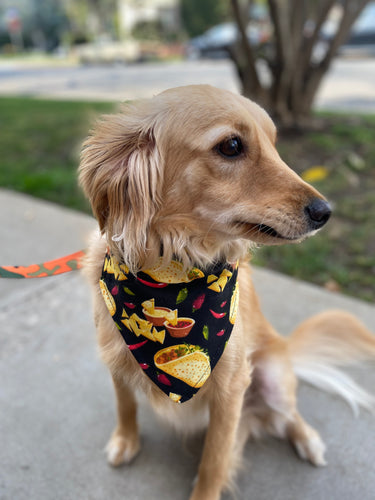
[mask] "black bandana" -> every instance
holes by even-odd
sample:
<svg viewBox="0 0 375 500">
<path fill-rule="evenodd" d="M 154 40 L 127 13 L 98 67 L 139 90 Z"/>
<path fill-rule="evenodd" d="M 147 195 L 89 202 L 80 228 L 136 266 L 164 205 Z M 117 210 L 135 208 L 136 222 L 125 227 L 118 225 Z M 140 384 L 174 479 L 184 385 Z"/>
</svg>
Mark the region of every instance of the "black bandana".
<svg viewBox="0 0 375 500">
<path fill-rule="evenodd" d="M 238 299 L 237 266 L 221 263 L 203 271 L 196 267 L 184 272 L 181 262 L 173 261 L 167 266 L 160 265 L 148 270 L 144 270 L 133 276 L 124 264 L 120 264 L 107 252 L 104 262 L 100 286 L 106 305 L 115 323 L 128 347 L 147 376 L 174 401 L 181 402 L 189 400 L 205 382 L 221 356 L 232 331 L 237 311 Z"/>
</svg>

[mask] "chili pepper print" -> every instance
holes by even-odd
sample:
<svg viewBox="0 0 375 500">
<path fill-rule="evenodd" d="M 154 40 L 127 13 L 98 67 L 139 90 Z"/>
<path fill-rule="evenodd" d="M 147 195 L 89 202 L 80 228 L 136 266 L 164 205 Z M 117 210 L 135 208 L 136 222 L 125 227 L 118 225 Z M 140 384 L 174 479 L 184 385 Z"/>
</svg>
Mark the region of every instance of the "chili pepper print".
<svg viewBox="0 0 375 500">
<path fill-rule="evenodd" d="M 203 338 L 204 336 L 205 340 L 208 340 L 209 336 L 209 330 L 207 325 L 206 324 L 203 328 L 202 332 L 203 334 Z"/>
<path fill-rule="evenodd" d="M 127 308 L 132 309 L 133 309 L 137 306 L 135 304 L 127 302 L 124 302 L 124 304 Z"/>
<path fill-rule="evenodd" d="M 219 333 L 218 331 L 216 335 L 220 337 L 224 335 L 225 331 L 223 328 L 221 331 L 220 329 Z"/>
<path fill-rule="evenodd" d="M 176 303 L 176 304 L 180 304 L 182 302 L 187 298 L 188 294 L 188 289 L 186 288 L 182 288 L 179 292 L 177 296 Z"/>
<path fill-rule="evenodd" d="M 129 295 L 134 296 L 135 296 L 135 293 L 128 288 L 127 287 L 123 287 L 124 292 Z"/>
<path fill-rule="evenodd" d="M 210 310 L 211 314 L 217 319 L 219 319 L 223 318 L 226 314 L 226 312 L 218 313 L 214 311 L 211 308 Z"/>
<path fill-rule="evenodd" d="M 147 370 L 149 367 L 150 366 L 146 363 L 139 363 L 140 367 L 144 370 Z"/>
<path fill-rule="evenodd" d="M 137 276 L 137 279 L 138 281 L 146 286 L 148 286 L 154 288 L 163 288 L 167 286 L 169 284 L 165 283 L 154 283 L 144 280 L 141 278 Z"/>
<path fill-rule="evenodd" d="M 194 312 L 200 309 L 202 306 L 204 302 L 206 296 L 205 294 L 201 294 L 193 301 L 192 308 L 192 312 Z"/>
<path fill-rule="evenodd" d="M 141 347 L 147 343 L 149 341 L 147 340 L 144 341 L 136 344 L 129 344 L 127 345 L 130 350 L 135 350 Z"/>
<path fill-rule="evenodd" d="M 157 377 L 159 382 L 163 384 L 168 386 L 172 386 L 172 384 L 171 382 L 166 375 L 159 373 L 158 373 Z"/>
<path fill-rule="evenodd" d="M 226 305 L 227 301 L 225 301 L 221 303 L 220 307 L 222 308 Z"/>
<path fill-rule="evenodd" d="M 117 295 L 119 291 L 118 286 L 114 286 L 111 291 L 111 293 L 114 297 L 115 296 Z"/>
</svg>

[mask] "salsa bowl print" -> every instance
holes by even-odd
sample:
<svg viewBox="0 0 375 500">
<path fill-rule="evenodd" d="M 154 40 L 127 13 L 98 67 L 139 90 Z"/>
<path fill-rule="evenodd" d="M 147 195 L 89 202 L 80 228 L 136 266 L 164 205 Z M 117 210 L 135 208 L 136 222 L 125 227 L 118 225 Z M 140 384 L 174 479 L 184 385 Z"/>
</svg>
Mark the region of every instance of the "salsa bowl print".
<svg viewBox="0 0 375 500">
<path fill-rule="evenodd" d="M 195 319 L 184 317 L 179 317 L 176 326 L 173 325 L 167 321 L 164 322 L 164 325 L 171 336 L 177 338 L 182 338 L 187 336 L 190 332 L 192 328 L 195 323 Z"/>
<path fill-rule="evenodd" d="M 143 309 L 142 312 L 148 321 L 152 323 L 155 327 L 159 327 L 164 325 L 163 324 L 166 322 L 166 318 L 167 314 L 172 312 L 170 308 L 164 307 L 155 307 L 153 311 Z"/>
</svg>

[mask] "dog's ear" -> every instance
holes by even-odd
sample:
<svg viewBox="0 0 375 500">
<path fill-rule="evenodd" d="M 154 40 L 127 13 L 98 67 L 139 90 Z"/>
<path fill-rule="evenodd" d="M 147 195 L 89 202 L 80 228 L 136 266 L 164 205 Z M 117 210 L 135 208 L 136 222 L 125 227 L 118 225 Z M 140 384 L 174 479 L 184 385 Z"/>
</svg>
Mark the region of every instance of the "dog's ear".
<svg viewBox="0 0 375 500">
<path fill-rule="evenodd" d="M 151 221 L 160 203 L 159 195 L 161 191 L 162 175 L 162 162 L 156 142 L 153 125 L 147 117 L 145 110 L 136 106 L 126 106 L 121 114 L 103 116 L 83 145 L 79 170 L 80 183 L 92 206 L 93 212 L 99 223 L 101 231 L 106 234 L 110 246 L 114 243 L 128 266 L 134 273 L 146 260 L 148 234 Z"/>
</svg>

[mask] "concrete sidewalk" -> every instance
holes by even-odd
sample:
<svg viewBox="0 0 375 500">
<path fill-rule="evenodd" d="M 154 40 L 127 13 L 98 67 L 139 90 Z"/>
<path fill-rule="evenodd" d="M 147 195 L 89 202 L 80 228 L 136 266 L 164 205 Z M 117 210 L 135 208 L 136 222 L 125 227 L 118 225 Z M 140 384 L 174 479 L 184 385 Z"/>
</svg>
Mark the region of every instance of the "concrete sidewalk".
<svg viewBox="0 0 375 500">
<path fill-rule="evenodd" d="M 110 376 L 97 357 L 90 298 L 88 288 L 79 273 L 38 280 L 0 280 L 0 500 L 142 500 L 149 499 L 182 500 L 188 498 L 199 460 L 202 437 L 184 443 L 161 425 L 150 412 L 142 398 L 139 413 L 143 449 L 131 466 L 114 470 L 106 465 L 103 449 L 114 424 L 115 412 Z M 288 444 L 271 439 L 247 446 L 246 455 L 249 466 L 239 475 L 239 499 L 268 500 L 373 500 L 375 496 L 375 417 L 363 412 L 357 420 L 343 401 L 302 385 L 299 392 L 300 410 L 309 422 L 319 430 L 328 448 L 326 468 L 317 469 L 300 461 Z M 21 195 L 0 190 L 0 222 L 3 234 L 0 249 L 0 264 L 30 264 L 52 259 L 85 247 L 88 233 L 97 225 L 90 217 Z M 332 307 L 341 307 L 358 315 L 375 332 L 375 308 L 370 305 L 351 299 L 257 268 L 254 277 L 266 315 L 282 333 L 287 333 L 301 320 L 311 314 Z M 350 370 L 367 390 L 375 387 L 375 368 Z"/>
</svg>

